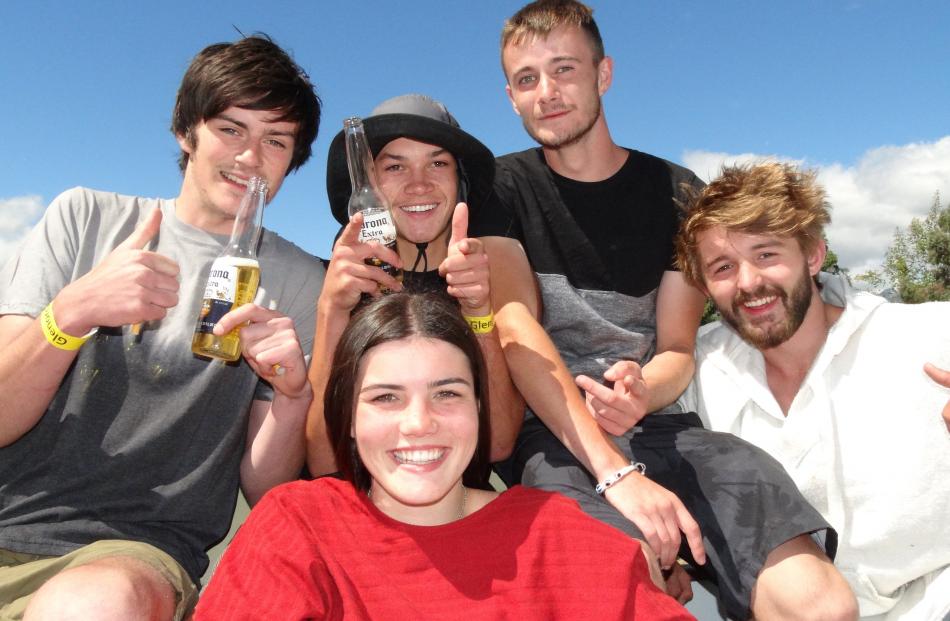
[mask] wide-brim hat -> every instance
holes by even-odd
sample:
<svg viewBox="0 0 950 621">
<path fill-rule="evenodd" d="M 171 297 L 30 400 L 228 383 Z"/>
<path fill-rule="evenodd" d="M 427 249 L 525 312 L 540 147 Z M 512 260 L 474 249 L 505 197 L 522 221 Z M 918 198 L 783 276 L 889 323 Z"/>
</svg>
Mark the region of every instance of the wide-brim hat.
<svg viewBox="0 0 950 621">
<path fill-rule="evenodd" d="M 484 144 L 460 128 L 456 120 L 441 103 L 425 95 L 403 95 L 386 100 L 362 120 L 370 148 L 374 156 L 391 141 L 403 137 L 439 146 L 449 151 L 459 161 L 459 186 L 465 188 L 464 199 L 472 211 L 476 210 L 491 192 L 495 168 L 493 154 Z M 327 167 L 327 191 L 332 212 L 336 220 L 342 224 L 348 223 L 348 203 L 351 192 L 351 187 L 345 152 L 344 133 L 342 129 L 333 139 L 329 148 Z"/>
</svg>

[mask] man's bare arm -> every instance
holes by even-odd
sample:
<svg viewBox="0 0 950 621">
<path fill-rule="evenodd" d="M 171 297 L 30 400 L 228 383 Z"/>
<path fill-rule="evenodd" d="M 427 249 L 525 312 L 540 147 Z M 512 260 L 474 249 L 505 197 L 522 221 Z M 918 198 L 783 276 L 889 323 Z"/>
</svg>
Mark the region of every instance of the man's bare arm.
<svg viewBox="0 0 950 621">
<path fill-rule="evenodd" d="M 663 274 L 657 297 L 657 339 L 656 354 L 643 368 L 643 375 L 649 391 L 648 412 L 654 412 L 674 402 L 690 383 L 695 369 L 694 349 L 697 332 L 705 303 L 705 296 L 687 282 L 680 272 L 668 271 Z"/>
<path fill-rule="evenodd" d="M 575 386 L 574 380 L 548 335 L 535 318 L 540 316 L 539 294 L 533 275 L 528 267 L 529 278 L 522 277 L 510 284 L 512 298 L 496 310 L 496 322 L 510 372 L 516 386 L 534 412 L 579 461 L 599 482 L 630 463 L 609 438 L 588 411 L 584 399 Z M 623 478 L 605 493 L 606 499 L 641 530 L 650 546 L 656 551 L 664 567 L 670 567 L 675 560 L 683 532 L 697 561 L 703 564 L 705 555 L 698 526 L 675 495 L 636 472 Z M 507 270 L 521 274 L 525 271 L 509 263 Z"/>
<path fill-rule="evenodd" d="M 577 385 L 585 391 L 589 411 L 606 432 L 619 436 L 624 435 L 646 415 L 673 403 L 688 385 L 695 368 L 693 348 L 705 298 L 695 289 L 687 284 L 679 272 L 667 271 L 661 279 L 657 301 L 657 347 L 655 356 L 643 367 L 631 360 L 622 360 L 611 366 L 604 374 L 603 379 L 610 383 L 605 385 L 596 379 L 581 375 L 576 378 Z"/>
<path fill-rule="evenodd" d="M 46 341 L 39 319 L 21 315 L 7 315 L 0 318 L 0 394 L 0 447 L 12 444 L 33 427 L 45 412 L 70 366 L 79 351 L 67 351 L 55 348 Z"/>
<path fill-rule="evenodd" d="M 367 258 L 374 257 L 396 266 L 403 265 L 397 253 L 376 243 L 361 243 L 358 238 L 363 221 L 363 214 L 356 214 L 345 227 L 335 245 L 317 305 L 317 313 L 309 376 L 314 395 L 306 419 L 306 460 L 310 474 L 316 477 L 336 472 L 338 468 L 328 436 L 324 416 L 323 403 L 335 348 L 350 319 L 350 314 L 359 302 L 362 294 L 378 295 L 381 288 L 400 290 L 402 285 L 383 270 L 365 263 Z"/>
<path fill-rule="evenodd" d="M 496 312 L 496 330 L 478 338 L 489 369 L 492 409 L 492 461 L 499 461 L 510 456 L 523 423 L 525 411 L 525 400 L 514 384 L 499 334 L 505 328 L 504 323 L 512 316 Z M 534 291 L 534 278 L 521 247 L 517 241 L 499 237 L 481 238 L 489 258 L 491 273 L 491 295 L 493 308 L 500 309 L 524 295 L 523 287 L 528 283 L 529 294 Z M 535 299 L 533 306 L 536 314 L 539 305 Z M 533 315 L 534 321 L 538 319 L 537 315 Z"/>
<path fill-rule="evenodd" d="M 160 254 L 143 250 L 149 240 L 157 234 L 161 223 L 161 211 L 157 209 L 146 217 L 126 240 L 118 246 L 93 270 L 66 286 L 54 297 L 52 310 L 55 322 L 62 332 L 77 337 L 85 335 L 96 326 L 118 326 L 159 319 L 178 302 L 178 264 Z M 0 320 L 0 446 L 10 445 L 32 428 L 45 412 L 70 366 L 77 356 L 77 351 L 63 351 L 47 342 L 39 319 L 21 315 L 4 315 Z"/>
<path fill-rule="evenodd" d="M 304 462 L 304 425 L 313 394 L 307 376 L 307 364 L 292 319 L 275 310 L 266 309 L 256 304 L 246 304 L 228 312 L 214 328 L 216 334 L 222 335 L 242 324 L 241 341 L 243 358 L 255 373 L 269 382 L 274 390 L 273 402 L 255 401 L 251 405 L 245 449 L 240 468 L 241 485 L 249 504 L 254 505 L 272 486 L 298 478 Z"/>
</svg>

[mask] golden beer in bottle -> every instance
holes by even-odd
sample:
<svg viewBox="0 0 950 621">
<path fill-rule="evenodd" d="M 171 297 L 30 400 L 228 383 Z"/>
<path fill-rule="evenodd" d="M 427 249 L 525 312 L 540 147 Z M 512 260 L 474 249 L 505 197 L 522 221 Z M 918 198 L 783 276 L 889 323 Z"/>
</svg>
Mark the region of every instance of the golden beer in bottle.
<svg viewBox="0 0 950 621">
<path fill-rule="evenodd" d="M 397 250 L 397 236 L 395 222 L 388 202 L 385 196 L 379 189 L 376 179 L 372 153 L 370 149 L 361 117 L 351 117 L 344 120 L 344 133 L 346 154 L 351 183 L 351 194 L 348 204 L 348 213 L 350 217 L 359 212 L 363 213 L 364 219 L 359 238 L 360 242 L 376 241 L 394 251 Z M 364 262 L 380 268 L 398 280 L 402 280 L 402 270 L 375 257 L 369 257 Z"/>
<path fill-rule="evenodd" d="M 213 333 L 214 327 L 224 315 L 235 308 L 253 301 L 256 295 L 260 279 L 260 270 L 256 253 L 262 222 L 262 216 L 266 198 L 266 182 L 258 177 L 253 177 L 248 181 L 247 191 L 236 216 L 230 240 L 224 250 L 213 262 L 209 274 L 193 337 L 192 350 L 195 354 L 227 361 L 235 361 L 241 356 L 240 325 L 221 337 Z"/>
</svg>

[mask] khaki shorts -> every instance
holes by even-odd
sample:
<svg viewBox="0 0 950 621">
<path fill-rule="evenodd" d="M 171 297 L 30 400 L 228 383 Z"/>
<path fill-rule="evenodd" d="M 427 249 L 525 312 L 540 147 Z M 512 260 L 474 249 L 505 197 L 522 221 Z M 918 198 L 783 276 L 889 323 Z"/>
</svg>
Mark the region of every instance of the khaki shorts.
<svg viewBox="0 0 950 621">
<path fill-rule="evenodd" d="M 21 619 L 32 595 L 47 581 L 64 570 L 80 566 L 109 557 L 128 557 L 144 562 L 159 572 L 172 586 L 176 593 L 175 621 L 183 619 L 191 612 L 197 601 L 197 589 L 186 572 L 171 556 L 155 547 L 146 543 L 122 540 L 102 540 L 85 546 L 63 556 L 45 556 L 21 553 L 0 549 L 0 621 L 17 621 Z"/>
</svg>

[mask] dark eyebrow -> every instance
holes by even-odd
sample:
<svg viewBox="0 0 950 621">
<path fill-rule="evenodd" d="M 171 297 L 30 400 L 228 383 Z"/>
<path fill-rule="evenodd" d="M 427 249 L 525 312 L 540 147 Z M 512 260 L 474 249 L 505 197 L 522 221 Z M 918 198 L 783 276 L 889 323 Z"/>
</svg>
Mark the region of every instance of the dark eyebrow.
<svg viewBox="0 0 950 621">
<path fill-rule="evenodd" d="M 454 384 L 462 384 L 470 387 L 471 382 L 461 377 L 449 377 L 430 382 L 427 384 L 429 388 L 434 388 Z M 385 390 L 405 390 L 404 386 L 396 384 L 378 383 L 362 387 L 359 392 L 361 393 L 372 390 L 384 389 Z"/>
<path fill-rule="evenodd" d="M 217 118 L 224 120 L 246 130 L 248 128 L 247 124 L 224 113 L 217 115 Z M 295 133 L 291 131 L 275 130 L 267 130 L 266 135 L 271 136 L 284 136 L 292 138 L 295 137 Z"/>
<path fill-rule="evenodd" d="M 391 384 L 373 384 L 362 387 L 359 392 L 362 393 L 367 391 L 380 389 L 393 390 L 401 390 L 405 388 L 401 385 Z"/>
<path fill-rule="evenodd" d="M 387 158 L 399 161 L 403 161 L 409 158 L 408 156 L 397 153 L 384 152 L 379 155 L 379 158 Z M 428 153 L 428 157 L 431 158 L 440 157 L 449 151 L 443 148 L 439 148 Z"/>
<path fill-rule="evenodd" d="M 428 383 L 431 388 L 444 386 L 452 384 L 462 384 L 466 386 L 471 386 L 471 383 L 467 380 L 463 378 L 457 377 L 447 378 Z"/>
<path fill-rule="evenodd" d="M 228 115 L 221 113 L 216 118 L 222 119 L 233 124 L 238 126 L 244 129 L 247 129 L 247 125 L 243 122 L 236 119 Z"/>
</svg>

